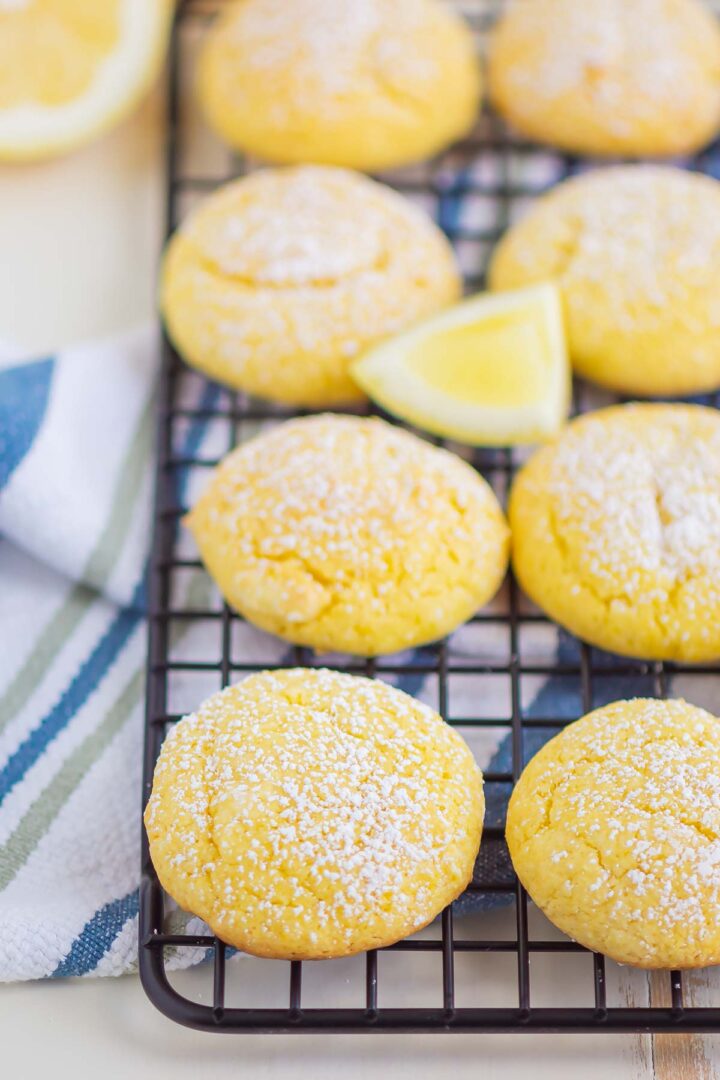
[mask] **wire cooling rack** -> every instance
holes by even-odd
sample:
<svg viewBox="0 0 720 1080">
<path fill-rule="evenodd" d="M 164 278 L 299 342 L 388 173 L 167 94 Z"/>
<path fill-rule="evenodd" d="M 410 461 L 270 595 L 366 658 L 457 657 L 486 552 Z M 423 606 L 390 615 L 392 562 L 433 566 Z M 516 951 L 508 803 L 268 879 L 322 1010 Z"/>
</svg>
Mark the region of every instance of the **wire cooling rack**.
<svg viewBox="0 0 720 1080">
<path fill-rule="evenodd" d="M 346 657 L 316 657 L 305 649 L 286 649 L 248 626 L 215 595 L 179 522 L 197 481 L 200 485 L 220 456 L 242 439 L 292 413 L 216 386 L 187 371 L 166 340 L 158 416 L 156 507 L 149 596 L 149 644 L 143 802 L 149 797 L 155 761 L 167 729 L 209 693 L 253 671 L 293 664 L 330 666 L 388 680 L 429 701 L 467 737 L 485 769 L 487 812 L 482 847 L 469 891 L 425 931 L 393 946 L 345 961 L 281 962 L 244 957 L 227 964 L 231 949 L 175 910 L 158 883 L 143 835 L 140 925 L 140 974 L 149 997 L 167 1016 L 195 1028 L 227 1032 L 360 1031 L 430 1032 L 589 1031 L 720 1032 L 720 979 L 708 974 L 625 971 L 563 937 L 538 916 L 513 874 L 502 835 L 508 796 L 526 761 L 547 738 L 590 709 L 619 697 L 681 693 L 696 704 L 709 704 L 720 686 L 718 667 L 694 668 L 621 659 L 596 651 L 563 634 L 526 602 L 511 578 L 499 598 L 448 640 L 401 656 L 362 661 Z M 484 115 L 474 135 L 428 165 L 382 177 L 431 211 L 452 241 L 463 265 L 468 292 L 482 287 L 488 254 L 508 224 L 544 189 L 583 167 L 582 163 L 510 137 L 496 117 Z M 197 44 L 222 0 L 187 0 L 179 6 L 171 47 L 167 173 L 167 233 L 171 233 L 194 201 L 254 164 L 232 157 L 213 141 L 195 112 L 190 83 Z M 508 450 L 461 450 L 503 497 L 522 455 Z M 196 1001 L 173 987 L 172 967 L 205 958 L 209 984 Z M 466 0 L 460 5 L 482 41 L 501 0 Z M 573 402 L 576 412 L 613 400 L 577 383 Z M 717 148 L 687 164 L 717 174 Z"/>
</svg>

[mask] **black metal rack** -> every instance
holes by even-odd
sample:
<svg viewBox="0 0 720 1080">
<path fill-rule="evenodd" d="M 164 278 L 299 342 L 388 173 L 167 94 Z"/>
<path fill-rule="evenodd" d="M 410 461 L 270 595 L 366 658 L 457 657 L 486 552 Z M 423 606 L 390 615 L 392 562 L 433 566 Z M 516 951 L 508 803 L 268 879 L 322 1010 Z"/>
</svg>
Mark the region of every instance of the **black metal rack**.
<svg viewBox="0 0 720 1080">
<path fill-rule="evenodd" d="M 315 658 L 305 649 L 293 649 L 274 666 L 321 664 L 382 678 L 432 681 L 437 709 L 453 724 L 468 732 L 499 731 L 508 734 L 509 762 L 485 770 L 489 813 L 469 895 L 480 903 L 505 905 L 513 927 L 510 937 L 469 937 L 451 905 L 430 932 L 362 957 L 357 1008 L 309 1007 L 303 992 L 303 963 L 288 963 L 284 998 L 272 1007 L 233 1006 L 226 993 L 226 946 L 213 936 L 164 930 L 167 901 L 152 867 L 143 833 L 140 920 L 140 975 L 151 1001 L 168 1016 L 195 1029 L 230 1032 L 334 1031 L 455 1032 L 720 1032 L 720 988 L 701 1003 L 691 999 L 682 973 L 658 973 L 651 978 L 645 1006 L 615 1004 L 608 989 L 606 961 L 568 940 L 531 930 L 526 895 L 514 876 L 503 840 L 503 808 L 526 760 L 542 740 L 584 712 L 613 698 L 638 694 L 663 696 L 674 679 L 691 700 L 719 685 L 720 667 L 693 668 L 612 658 L 558 633 L 544 616 L 529 607 L 511 579 L 498 603 L 475 617 L 466 629 L 469 643 L 458 657 L 448 641 L 413 652 L 413 656 L 362 661 Z M 181 544 L 182 487 L 193 474 L 207 472 L 219 455 L 246 435 L 249 426 L 290 416 L 287 411 L 220 389 L 189 373 L 166 340 L 159 403 L 154 537 L 149 590 L 149 639 L 143 806 L 149 796 L 155 761 L 167 728 L 181 717 L 172 707 L 173 680 L 194 674 L 215 680 L 214 689 L 274 663 L 235 654 L 234 635 L 241 618 L 223 605 L 177 598 L 177 580 L 186 573 L 202 576 L 201 563 Z M 384 178 L 409 195 L 437 201 L 439 222 L 456 246 L 471 245 L 477 268 L 465 275 L 469 291 L 482 285 L 484 260 L 519 205 L 577 168 L 578 163 L 509 137 L 498 120 L 486 114 L 474 136 L 427 166 Z M 179 7 L 172 39 L 168 104 L 167 233 L 173 232 L 187 196 L 204 193 L 245 170 L 246 163 L 233 158 L 223 172 L 197 172 L 187 163 L 185 102 L 180 83 L 186 69 L 185 37 L 196 35 L 223 0 L 186 0 Z M 379 961 L 383 954 L 439 954 L 437 985 L 427 987 L 434 1004 L 384 1007 Z M 478 961 L 477 980 L 483 980 L 481 958 L 505 953 L 514 958 L 513 1002 L 499 1006 L 464 1006 L 456 994 L 455 961 L 467 954 Z M 544 954 L 560 961 L 572 953 L 587 956 L 587 1004 L 537 1005 L 533 993 L 533 963 Z M 205 949 L 212 964 L 212 1004 L 193 1001 L 172 986 L 166 963 L 166 950 Z M 490 715 L 461 715 L 454 707 L 455 686 L 468 676 L 495 686 L 508 707 Z M 520 456 L 512 451 L 479 450 L 470 459 L 503 496 Z M 200 622 L 215 629 L 218 653 L 174 657 L 176 632 Z M 569 702 L 562 715 L 544 715 L 541 693 L 529 708 L 527 688 L 548 677 L 567 682 Z M 502 0 L 467 0 L 461 5 L 482 38 Z M 476 197 L 479 209 L 474 221 L 441 211 L 449 192 L 452 199 Z M 199 448 L 206 424 L 224 432 L 217 455 L 203 456 Z M 481 641 L 488 629 L 503 637 L 500 655 L 490 655 Z M 574 402 L 576 412 L 590 407 L 592 391 L 577 383 Z M 527 645 L 538 634 L 551 634 L 552 645 L 546 654 Z M 527 180 L 529 160 L 539 165 L 537 182 Z M 700 156 L 692 167 L 706 169 L 710 156 Z M 200 383 L 200 400 L 189 391 Z M 474 653 L 473 631 L 482 644 Z"/>
</svg>

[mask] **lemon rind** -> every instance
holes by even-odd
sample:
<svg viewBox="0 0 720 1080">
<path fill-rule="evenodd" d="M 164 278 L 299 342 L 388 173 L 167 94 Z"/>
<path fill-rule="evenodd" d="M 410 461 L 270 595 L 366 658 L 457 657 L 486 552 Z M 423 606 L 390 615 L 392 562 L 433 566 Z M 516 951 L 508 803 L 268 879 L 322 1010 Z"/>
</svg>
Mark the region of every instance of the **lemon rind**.
<svg viewBox="0 0 720 1080">
<path fill-rule="evenodd" d="M 352 367 L 351 374 L 363 390 L 389 413 L 433 434 L 479 446 L 521 445 L 542 441 L 556 434 L 565 422 L 569 410 L 571 382 L 560 295 L 556 285 L 548 283 L 517 291 L 474 297 L 441 314 L 423 322 L 402 335 L 384 343 L 361 357 Z M 427 405 L 434 391 L 410 373 L 403 360 L 408 350 L 428 334 L 472 323 L 483 315 L 497 314 L 530 305 L 537 307 L 547 333 L 552 356 L 560 358 L 550 366 L 551 384 L 542 400 L 524 406 L 485 406 L 446 399 L 440 394 L 434 393 L 431 413 Z"/>
<path fill-rule="evenodd" d="M 78 99 L 61 106 L 26 104 L 0 110 L 0 162 L 29 162 L 62 153 L 81 145 L 117 122 L 130 112 L 151 85 L 161 66 L 174 7 L 174 0 L 124 0 L 122 7 L 122 28 L 118 45 L 100 65 L 91 85 Z"/>
</svg>

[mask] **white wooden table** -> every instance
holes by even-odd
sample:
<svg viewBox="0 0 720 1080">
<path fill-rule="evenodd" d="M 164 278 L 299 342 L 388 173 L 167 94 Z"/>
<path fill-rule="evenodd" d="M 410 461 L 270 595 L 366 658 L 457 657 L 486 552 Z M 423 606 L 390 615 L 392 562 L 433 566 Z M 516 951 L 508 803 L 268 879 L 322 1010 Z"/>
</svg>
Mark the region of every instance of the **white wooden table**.
<svg viewBox="0 0 720 1080">
<path fill-rule="evenodd" d="M 720 1038 L 613 1036 L 461 1036 L 211 1037 L 179 1028 L 157 1014 L 146 1000 L 136 977 L 115 980 L 74 980 L 0 987 L 0 1056 L 3 1077 L 31 1080 L 39 1076 L 167 1079 L 250 1076 L 254 1078 L 385 1078 L 466 1077 L 548 1080 L 712 1080 L 720 1077 Z M 120 129 L 93 146 L 61 162 L 28 168 L 0 168 L 0 340 L 11 340 L 40 353 L 71 341 L 121 329 L 148 318 L 153 308 L 155 272 L 162 227 L 162 157 L 161 112 L 156 98 Z M 619 991 L 627 997 L 647 994 L 647 981 L 641 973 L 617 973 Z M 200 995 L 205 974 L 195 971 L 178 976 L 183 992 Z M 693 982 L 696 994 L 703 995 L 703 975 Z"/>
</svg>

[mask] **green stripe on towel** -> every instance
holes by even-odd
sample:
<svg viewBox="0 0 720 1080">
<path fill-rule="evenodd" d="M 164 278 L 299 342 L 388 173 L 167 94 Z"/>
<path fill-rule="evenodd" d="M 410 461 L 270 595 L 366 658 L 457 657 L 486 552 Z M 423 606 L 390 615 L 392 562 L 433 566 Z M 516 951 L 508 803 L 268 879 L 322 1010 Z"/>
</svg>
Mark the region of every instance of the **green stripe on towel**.
<svg viewBox="0 0 720 1080">
<path fill-rule="evenodd" d="M 133 675 L 102 721 L 63 763 L 54 777 L 29 808 L 3 846 L 0 864 L 0 891 L 6 888 L 26 863 L 64 805 L 129 717 L 133 710 L 141 701 L 144 689 L 145 668 L 143 664 Z M 196 572 L 188 585 L 187 600 L 189 608 L 200 607 L 210 602 L 210 583 L 203 572 Z M 175 643 L 184 635 L 183 623 L 178 623 L 171 634 L 171 643 Z"/>
<path fill-rule="evenodd" d="M 0 891 L 6 888 L 29 858 L 66 802 L 141 701 L 144 679 L 144 669 L 139 669 L 133 675 L 102 721 L 65 761 L 50 783 L 30 807 L 4 845 L 0 869 Z"/>
<path fill-rule="evenodd" d="M 142 484 L 143 474 L 150 456 L 153 433 L 154 392 L 146 403 L 122 464 L 111 502 L 112 508 L 97 544 L 90 556 L 83 572 L 83 578 L 99 589 L 104 587 L 111 574 L 126 539 Z M 46 670 L 50 667 L 97 597 L 95 591 L 80 583 L 73 587 L 66 599 L 42 630 L 28 657 L 0 699 L 0 732 L 12 719 L 26 704 Z"/>
</svg>

